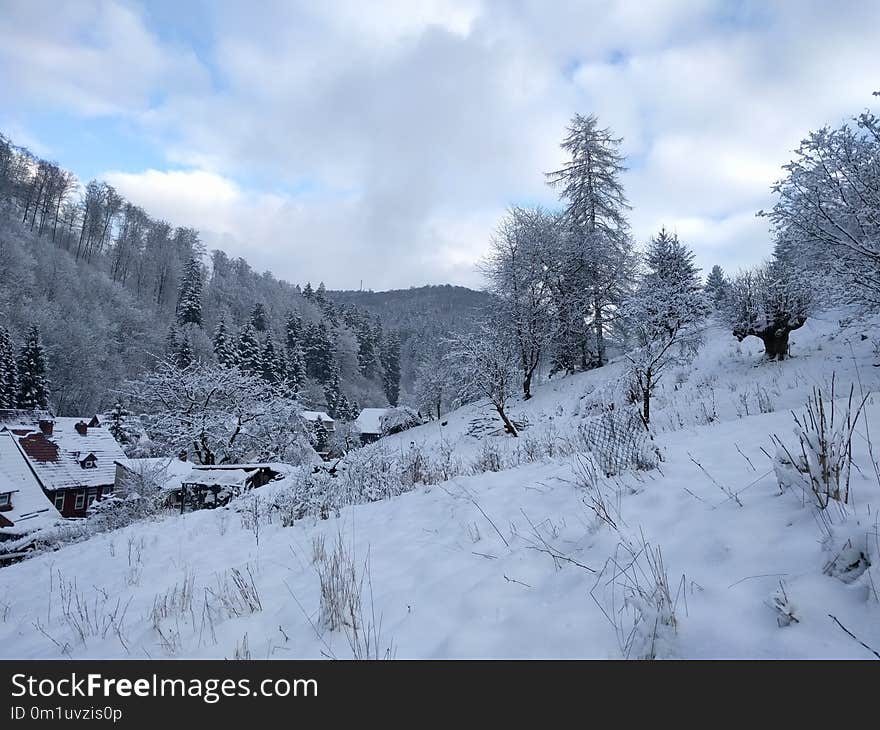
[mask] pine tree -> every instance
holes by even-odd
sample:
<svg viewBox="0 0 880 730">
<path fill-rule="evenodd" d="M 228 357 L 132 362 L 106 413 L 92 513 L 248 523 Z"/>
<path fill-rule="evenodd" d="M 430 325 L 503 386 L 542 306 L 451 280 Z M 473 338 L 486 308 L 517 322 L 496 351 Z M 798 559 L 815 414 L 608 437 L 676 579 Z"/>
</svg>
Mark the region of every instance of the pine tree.
<svg viewBox="0 0 880 730">
<path fill-rule="evenodd" d="M 266 339 L 261 356 L 261 364 L 260 375 L 268 383 L 276 384 L 285 380 L 287 376 L 284 359 L 276 349 L 271 333 L 269 332 Z"/>
<path fill-rule="evenodd" d="M 322 453 L 327 451 L 329 447 L 329 433 L 327 429 L 320 418 L 315 421 L 313 432 L 311 439 L 313 446 L 316 452 Z"/>
<path fill-rule="evenodd" d="M 333 345 L 326 324 L 323 322 L 306 328 L 306 339 L 303 351 L 306 367 L 306 374 L 322 384 L 326 384 L 332 376 L 334 365 Z"/>
<path fill-rule="evenodd" d="M 250 317 L 250 322 L 256 332 L 265 332 L 268 327 L 268 316 L 264 304 L 258 302 L 253 308 Z"/>
<path fill-rule="evenodd" d="M 615 314 L 630 288 L 635 261 L 625 213 L 629 208 L 620 179 L 625 168 L 619 148 L 622 140 L 614 137 L 609 129 L 601 129 L 595 116 L 584 117 L 578 114 L 571 121 L 561 147 L 570 157 L 563 167 L 546 175 L 549 184 L 560 189 L 560 197 L 566 202 L 565 217 L 566 235 L 560 237 L 560 250 L 551 268 L 550 277 L 560 324 L 555 340 L 558 352 L 555 359 L 568 370 L 573 370 L 572 360 L 576 352 L 582 368 L 603 365 L 606 361 L 606 339 Z"/>
<path fill-rule="evenodd" d="M 128 444 L 135 441 L 135 436 L 133 431 L 128 424 L 128 419 L 132 415 L 118 400 L 110 414 L 110 418 L 108 426 L 108 430 L 118 443 L 123 444 Z"/>
<path fill-rule="evenodd" d="M 235 350 L 230 340 L 225 320 L 221 318 L 214 332 L 213 341 L 213 351 L 217 360 L 218 364 L 224 367 L 233 367 L 236 363 L 236 355 Z"/>
<path fill-rule="evenodd" d="M 18 374 L 14 348 L 9 331 L 0 325 L 0 408 L 15 408 L 18 400 Z"/>
<path fill-rule="evenodd" d="M 398 335 L 394 332 L 389 332 L 381 344 L 381 358 L 383 369 L 383 389 L 390 405 L 397 406 L 399 397 L 400 381 L 400 343 Z"/>
<path fill-rule="evenodd" d="M 184 268 L 178 290 L 178 297 L 176 311 L 176 317 L 178 325 L 191 324 L 202 326 L 202 266 L 196 258 L 190 258 Z"/>
<path fill-rule="evenodd" d="M 314 291 L 310 282 L 307 282 L 302 291 L 302 295 L 306 300 L 311 301 L 314 299 Z"/>
<path fill-rule="evenodd" d="M 189 341 L 185 334 L 181 333 L 177 341 L 176 349 L 173 354 L 173 361 L 179 369 L 186 369 L 193 363 L 194 358 Z"/>
<path fill-rule="evenodd" d="M 242 329 L 239 335 L 237 353 L 239 367 L 246 373 L 253 375 L 259 375 L 262 371 L 262 364 L 260 344 L 255 330 L 249 322 Z"/>
<path fill-rule="evenodd" d="M 722 268 L 718 265 L 714 265 L 706 280 L 705 289 L 707 296 L 717 309 L 722 305 L 722 304 L 729 291 L 729 283 L 725 276 Z"/>
<path fill-rule="evenodd" d="M 324 394 L 328 413 L 334 420 L 347 421 L 352 420 L 352 405 L 348 400 L 341 387 L 338 365 L 334 361 L 330 375 L 324 387 Z"/>
<path fill-rule="evenodd" d="M 303 352 L 303 323 L 301 317 L 292 312 L 288 316 L 285 327 L 285 349 L 284 358 L 287 362 L 285 367 L 289 384 L 295 394 L 300 392 L 305 383 L 306 375 L 306 367 Z"/>
<path fill-rule="evenodd" d="M 41 342 L 39 330 L 35 324 L 29 329 L 25 339 L 25 343 L 21 351 L 17 368 L 18 374 L 18 407 L 26 409 L 48 408 L 49 387 L 47 376 L 47 361 L 45 352 Z"/>
<path fill-rule="evenodd" d="M 375 333 L 368 323 L 358 323 L 355 330 L 358 344 L 358 363 L 361 373 L 368 378 L 373 378 L 378 374 L 380 366 L 380 361 L 377 354 L 378 344 L 375 338 Z"/>
</svg>

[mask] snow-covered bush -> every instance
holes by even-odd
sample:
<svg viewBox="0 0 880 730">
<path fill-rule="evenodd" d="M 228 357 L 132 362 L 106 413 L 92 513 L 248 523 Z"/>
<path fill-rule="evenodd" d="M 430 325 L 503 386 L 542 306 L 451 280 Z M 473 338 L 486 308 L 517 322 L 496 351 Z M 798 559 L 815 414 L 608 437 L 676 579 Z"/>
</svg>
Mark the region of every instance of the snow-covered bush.
<svg viewBox="0 0 880 730">
<path fill-rule="evenodd" d="M 387 435 L 396 434 L 422 424 L 424 420 L 417 411 L 407 406 L 400 406 L 389 409 L 380 419 L 380 427 L 382 435 Z"/>
<path fill-rule="evenodd" d="M 777 436 L 773 437 L 777 447 L 774 468 L 780 488 L 799 487 L 813 496 L 816 506 L 824 510 L 833 502 L 844 505 L 849 502 L 853 434 L 862 414 L 867 398 L 854 399 L 854 388 L 850 387 L 848 398 L 842 403 L 836 402 L 835 383 L 832 377 L 830 395 L 826 396 L 821 389 L 815 387 L 801 414 L 794 413 L 796 445 L 789 446 Z"/>
</svg>

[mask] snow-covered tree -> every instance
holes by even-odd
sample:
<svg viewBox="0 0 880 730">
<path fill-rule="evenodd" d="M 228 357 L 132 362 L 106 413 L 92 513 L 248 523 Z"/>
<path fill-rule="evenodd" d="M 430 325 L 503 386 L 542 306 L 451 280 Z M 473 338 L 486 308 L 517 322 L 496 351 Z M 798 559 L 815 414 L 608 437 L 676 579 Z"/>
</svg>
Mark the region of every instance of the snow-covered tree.
<svg viewBox="0 0 880 730">
<path fill-rule="evenodd" d="M 727 296 L 729 291 L 729 282 L 725 276 L 722 268 L 718 265 L 714 265 L 706 280 L 704 290 L 709 300 L 713 305 L 717 309 L 721 307 Z"/>
<path fill-rule="evenodd" d="M 565 203 L 565 235 L 560 236 L 557 254 L 548 266 L 557 306 L 559 327 L 555 337 L 557 369 L 573 370 L 578 363 L 583 368 L 603 365 L 607 360 L 606 341 L 619 305 L 629 292 L 635 262 L 626 214 L 629 208 L 620 178 L 625 168 L 619 148 L 622 140 L 614 137 L 610 130 L 599 128 L 597 117 L 577 115 L 571 120 L 561 147 L 570 157 L 561 168 L 546 175 L 549 184 L 559 189 L 561 198 Z"/>
<path fill-rule="evenodd" d="M 303 353 L 305 359 L 307 375 L 322 384 L 326 384 L 332 375 L 335 361 L 333 345 L 326 325 L 323 321 L 317 324 L 311 324 L 305 328 Z"/>
<path fill-rule="evenodd" d="M 256 332 L 265 332 L 268 328 L 268 317 L 264 303 L 256 303 L 251 311 L 250 322 Z"/>
<path fill-rule="evenodd" d="M 262 371 L 262 354 L 260 344 L 255 330 L 251 323 L 247 323 L 242 328 L 239 334 L 237 346 L 236 360 L 238 365 L 243 372 L 252 375 L 259 375 Z"/>
<path fill-rule="evenodd" d="M 821 276 L 824 290 L 828 289 L 828 274 L 837 280 L 837 296 L 880 306 L 880 118 L 868 111 L 836 129 L 826 127 L 809 135 L 797 149 L 795 159 L 783 167 L 787 175 L 772 187 L 779 199 L 770 212 L 763 213 L 769 217 L 778 236 L 777 258 L 784 260 L 787 266 Z"/>
<path fill-rule="evenodd" d="M 18 375 L 15 351 L 9 331 L 4 327 L 0 325 L 0 408 L 15 408 L 17 404 L 19 391 L 18 386 Z"/>
<path fill-rule="evenodd" d="M 216 327 L 213 335 L 212 348 L 218 364 L 224 367 L 232 367 L 236 365 L 236 349 L 231 341 L 229 332 L 226 325 L 225 319 L 221 318 Z"/>
<path fill-rule="evenodd" d="M 380 426 L 382 435 L 390 435 L 399 433 L 422 424 L 424 421 L 417 411 L 407 406 L 399 406 L 390 409 L 380 418 Z"/>
<path fill-rule="evenodd" d="M 631 380 L 641 400 L 642 418 L 646 426 L 650 423 L 651 399 L 657 385 L 670 366 L 689 362 L 695 355 L 702 341 L 703 324 L 708 311 L 708 304 L 702 291 L 698 270 L 693 262 L 694 254 L 664 229 L 650 242 L 644 257 L 645 271 L 632 295 L 624 304 L 621 315 L 633 346 L 626 352 Z"/>
<path fill-rule="evenodd" d="M 115 438 L 117 442 L 124 445 L 132 443 L 137 440 L 137 430 L 133 428 L 129 421 L 132 415 L 131 412 L 124 407 L 121 402 L 117 401 L 109 415 L 109 419 L 107 427 L 110 434 Z"/>
<path fill-rule="evenodd" d="M 763 341 L 768 358 L 782 360 L 789 354 L 789 334 L 804 325 L 812 309 L 814 299 L 809 284 L 800 276 L 798 271 L 775 257 L 770 263 L 739 274 L 732 280 L 724 314 L 734 336 L 741 341 L 748 336 L 756 336 Z"/>
<path fill-rule="evenodd" d="M 518 437 L 518 430 L 507 411 L 510 402 L 520 390 L 519 354 L 515 345 L 496 323 L 484 320 L 473 333 L 454 335 L 448 342 L 447 360 L 459 375 L 461 391 L 464 398 L 475 400 L 486 397 L 501 419 L 508 434 Z"/>
<path fill-rule="evenodd" d="M 45 351 L 43 347 L 38 326 L 32 325 L 26 335 L 24 345 L 20 353 L 17 366 L 18 382 L 18 390 L 17 407 L 25 409 L 48 408 L 49 386 L 47 375 L 47 360 Z"/>
<path fill-rule="evenodd" d="M 298 403 L 282 396 L 260 378 L 243 372 L 236 368 L 224 368 L 214 364 L 198 362 L 185 369 L 178 368 L 174 363 L 162 361 L 156 370 L 124 386 L 125 394 L 146 413 L 146 429 L 151 440 L 171 456 L 186 450 L 201 464 L 240 463 L 254 458 L 297 463 L 302 454 L 303 433 Z"/>
<path fill-rule="evenodd" d="M 201 326 L 202 322 L 202 295 L 203 277 L 202 264 L 194 257 L 188 260 L 184 268 L 178 289 L 178 297 L 176 311 L 177 323 L 181 325 L 192 324 Z"/>
<path fill-rule="evenodd" d="M 353 421 L 357 416 L 356 406 L 350 401 L 343 391 L 341 385 L 338 366 L 334 363 L 331 374 L 324 386 L 324 396 L 328 413 L 334 420 L 347 421 Z"/>
<path fill-rule="evenodd" d="M 381 344 L 381 359 L 383 370 L 383 385 L 384 391 L 390 405 L 396 406 L 399 398 L 400 384 L 400 341 L 397 332 L 389 331 L 385 336 Z"/>
<path fill-rule="evenodd" d="M 437 347 L 426 353 L 416 372 L 414 389 L 417 405 L 424 413 L 431 417 L 439 420 L 443 412 L 449 408 L 457 406 L 459 392 L 459 379 L 454 368 Z"/>
<path fill-rule="evenodd" d="M 284 359 L 282 355 L 276 348 L 270 331 L 266 339 L 261 355 L 261 367 L 260 374 L 267 383 L 278 384 L 286 380 L 287 376 Z"/>
<path fill-rule="evenodd" d="M 532 210 L 515 207 L 509 210 L 492 239 L 489 254 L 479 266 L 489 285 L 489 289 L 495 296 L 496 320 L 502 323 L 519 350 L 523 392 L 526 400 L 531 397 L 532 380 L 552 336 L 554 324 L 552 295 L 547 263 L 559 233 L 559 218 L 538 209 Z"/>
</svg>

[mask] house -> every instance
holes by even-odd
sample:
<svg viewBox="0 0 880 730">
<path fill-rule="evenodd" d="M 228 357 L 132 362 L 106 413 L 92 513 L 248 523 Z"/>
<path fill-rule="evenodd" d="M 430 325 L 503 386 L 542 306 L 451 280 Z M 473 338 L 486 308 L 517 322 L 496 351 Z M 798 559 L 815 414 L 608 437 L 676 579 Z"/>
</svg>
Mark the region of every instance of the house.
<svg viewBox="0 0 880 730">
<path fill-rule="evenodd" d="M 16 538 L 34 530 L 50 525 L 60 520 L 61 516 L 43 491 L 39 481 L 20 447 L 14 434 L 7 430 L 0 430 L 0 541 Z"/>
<path fill-rule="evenodd" d="M 184 477 L 179 487 L 169 492 L 168 505 L 183 511 L 188 504 L 191 509 L 213 508 L 224 505 L 231 499 L 248 490 L 262 486 L 288 473 L 288 467 L 282 464 L 263 463 L 251 464 L 201 465 L 193 466 L 189 474 Z"/>
<path fill-rule="evenodd" d="M 19 412 L 12 416 L 6 411 L 0 414 L 6 429 L 13 434 L 45 494 L 62 517 L 85 517 L 91 504 L 114 491 L 116 471 L 115 461 L 126 457 L 121 447 L 96 416 L 86 419 L 67 417 L 56 418 L 41 412 Z"/>
<path fill-rule="evenodd" d="M 354 423 L 360 433 L 361 444 L 365 445 L 374 442 L 383 435 L 382 420 L 392 408 L 364 408 L 360 413 Z"/>
</svg>

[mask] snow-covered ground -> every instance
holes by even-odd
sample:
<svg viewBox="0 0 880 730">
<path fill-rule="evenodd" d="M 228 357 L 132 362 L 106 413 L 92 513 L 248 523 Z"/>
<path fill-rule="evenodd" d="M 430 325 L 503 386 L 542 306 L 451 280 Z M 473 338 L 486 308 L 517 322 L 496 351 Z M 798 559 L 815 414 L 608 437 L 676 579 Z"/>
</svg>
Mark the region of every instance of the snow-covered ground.
<svg viewBox="0 0 880 730">
<path fill-rule="evenodd" d="M 820 514 L 799 487 L 781 491 L 773 467 L 773 434 L 794 447 L 792 410 L 801 412 L 814 386 L 828 390 L 833 373 L 838 396 L 875 392 L 880 385 L 873 340 L 880 332 L 876 323 L 840 322 L 840 312 L 816 317 L 792 336 L 792 359 L 781 363 L 764 362 L 757 339 L 738 343 L 722 330 L 713 330 L 694 365 L 668 375 L 652 407 L 661 461 L 656 469 L 629 470 L 609 478 L 595 472 L 586 454 L 570 452 L 577 428 L 619 396 L 620 364 L 542 384 L 531 401 L 514 404 L 512 416 L 525 425 L 519 440 L 493 432 L 501 424 L 479 403 L 371 446 L 402 454 L 414 449 L 462 474 L 474 463 L 520 466 L 458 476 L 382 501 L 348 507 L 326 520 L 307 518 L 285 528 L 279 519 L 260 516 L 253 495 L 226 509 L 168 516 L 94 537 L 0 570 L 0 657 L 217 657 L 290 658 L 327 656 L 466 657 L 871 657 L 859 641 L 880 649 L 880 541 L 877 523 L 880 483 L 870 452 L 870 434 L 880 433 L 880 399 L 870 396 L 854 436 L 850 505 L 844 514 L 832 507 Z M 357 637 L 347 625 L 331 630 L 318 573 L 328 574 L 337 542 L 343 546 L 335 596 L 345 592 L 346 560 L 353 559 L 360 600 Z M 277 481 L 253 493 L 265 504 L 285 486 Z M 847 398 L 837 399 L 838 418 Z"/>
</svg>

